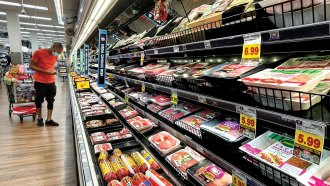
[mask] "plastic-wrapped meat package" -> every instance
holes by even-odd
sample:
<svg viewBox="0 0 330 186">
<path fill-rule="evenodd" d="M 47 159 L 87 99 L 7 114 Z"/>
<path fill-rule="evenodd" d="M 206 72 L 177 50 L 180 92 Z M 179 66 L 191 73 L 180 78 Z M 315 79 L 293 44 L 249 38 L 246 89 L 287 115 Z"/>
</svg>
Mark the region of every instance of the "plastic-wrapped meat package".
<svg viewBox="0 0 330 186">
<path fill-rule="evenodd" d="M 143 173 L 137 173 L 139 174 L 135 174 L 133 177 L 133 184 L 137 186 L 144 185 L 149 186 L 149 185 L 151 186 L 152 184 L 144 175 Z"/>
<path fill-rule="evenodd" d="M 136 116 L 140 114 L 137 112 L 137 111 L 130 107 L 126 107 L 125 109 L 119 111 L 119 112 L 121 115 L 122 116 L 126 119 L 128 119 Z"/>
<path fill-rule="evenodd" d="M 154 123 L 151 121 L 147 119 L 143 118 L 139 116 L 135 117 L 131 119 L 130 119 L 126 121 L 135 128 L 135 129 L 140 131 L 153 127 Z"/>
<path fill-rule="evenodd" d="M 92 143 L 95 144 L 104 143 L 108 141 L 108 140 L 106 135 L 101 135 L 97 136 L 91 136 Z"/>
<path fill-rule="evenodd" d="M 106 100 L 110 100 L 115 98 L 115 96 L 111 93 L 104 93 L 106 94 L 102 94 L 102 97 Z"/>
<path fill-rule="evenodd" d="M 210 120 L 214 118 L 215 118 L 215 117 L 220 115 L 220 113 L 212 110 L 207 109 L 203 109 L 205 110 L 200 111 L 195 114 L 196 115 L 206 120 Z"/>
<path fill-rule="evenodd" d="M 206 120 L 195 115 L 190 115 L 192 116 L 189 116 L 180 120 L 182 122 L 185 124 L 189 125 L 197 129 L 200 129 L 200 125 L 206 121 Z"/>
<path fill-rule="evenodd" d="M 182 109 L 173 107 L 171 107 L 167 109 L 160 112 L 159 111 L 159 115 L 163 117 L 172 122 L 174 122 L 174 121 L 183 117 L 189 114 L 190 113 Z"/>
<path fill-rule="evenodd" d="M 96 132 L 91 134 L 92 137 L 97 136 L 104 136 L 106 134 L 103 132 Z M 95 120 L 94 119 L 94 121 L 95 121 Z"/>
<path fill-rule="evenodd" d="M 178 104 L 178 107 L 190 113 L 195 112 L 201 109 L 202 108 L 198 106 L 190 103 L 183 102 L 183 103 Z"/>
<path fill-rule="evenodd" d="M 238 63 L 224 63 L 210 69 L 204 72 L 203 75 L 206 76 L 218 78 L 234 78 L 239 76 L 257 67 L 253 66 L 245 66 Z"/>
<path fill-rule="evenodd" d="M 93 111 L 89 112 L 83 113 L 84 116 L 92 116 L 97 114 Z"/>
<path fill-rule="evenodd" d="M 112 150 L 112 147 L 110 143 L 103 143 L 105 144 L 100 144 L 94 145 L 94 152 L 96 153 L 100 153 L 102 151 L 108 151 Z"/>
<path fill-rule="evenodd" d="M 111 118 L 113 119 L 106 119 L 105 122 L 106 125 L 110 125 L 118 122 L 119 121 L 115 118 Z"/>
<path fill-rule="evenodd" d="M 153 103 L 151 105 L 150 103 L 147 107 L 148 109 L 155 113 L 159 113 L 158 112 L 163 110 L 169 107 L 170 105 L 161 106 L 157 104 Z"/>
<path fill-rule="evenodd" d="M 157 95 L 153 97 L 150 101 L 152 101 L 152 102 L 161 106 L 163 106 L 170 105 L 171 103 L 171 97 L 170 97 L 166 95 Z"/>
<path fill-rule="evenodd" d="M 148 139 L 158 150 L 164 154 L 167 154 L 179 148 L 180 146 L 180 141 L 176 138 L 167 132 L 166 131 L 162 131 L 149 137 Z"/>
<path fill-rule="evenodd" d="M 159 65 L 155 66 L 155 68 L 147 70 L 145 72 L 146 75 L 155 75 L 160 74 L 160 73 L 165 71 L 168 70 L 169 66 L 169 64 L 161 64 L 163 65 Z"/>
<path fill-rule="evenodd" d="M 147 171 L 145 175 L 148 180 L 154 185 L 157 186 L 155 185 L 159 186 L 157 185 L 164 186 L 174 186 L 171 183 L 158 173 L 155 171 L 151 169 Z"/>
</svg>

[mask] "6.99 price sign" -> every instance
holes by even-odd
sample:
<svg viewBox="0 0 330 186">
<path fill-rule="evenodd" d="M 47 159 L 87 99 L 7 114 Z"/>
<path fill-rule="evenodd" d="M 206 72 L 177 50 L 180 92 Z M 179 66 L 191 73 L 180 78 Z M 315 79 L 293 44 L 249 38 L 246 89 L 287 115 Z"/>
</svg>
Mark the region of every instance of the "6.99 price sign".
<svg viewBox="0 0 330 186">
<path fill-rule="evenodd" d="M 247 59 L 259 59 L 260 57 L 260 43 L 258 44 L 244 44 L 243 49 L 243 51 L 242 58 Z"/>
<path fill-rule="evenodd" d="M 306 160 L 316 164 L 319 164 L 321 159 L 324 145 L 325 126 L 314 123 L 299 121 L 297 121 L 296 131 L 295 136 L 294 155 L 298 157 Z"/>
</svg>

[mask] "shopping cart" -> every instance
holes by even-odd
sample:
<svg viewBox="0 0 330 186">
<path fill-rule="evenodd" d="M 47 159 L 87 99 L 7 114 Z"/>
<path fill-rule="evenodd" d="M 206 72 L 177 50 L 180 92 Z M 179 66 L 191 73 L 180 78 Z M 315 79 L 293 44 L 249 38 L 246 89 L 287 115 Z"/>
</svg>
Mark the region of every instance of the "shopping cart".
<svg viewBox="0 0 330 186">
<path fill-rule="evenodd" d="M 34 102 L 35 95 L 35 91 L 33 87 L 32 75 L 28 75 L 24 74 L 26 75 L 16 75 L 15 79 L 18 81 L 16 81 L 5 79 L 4 81 L 6 85 L 8 97 L 9 105 L 9 116 L 16 115 L 20 116 L 20 121 L 23 122 L 23 118 L 32 116 L 33 120 L 34 121 L 36 117 L 36 110 Z"/>
</svg>

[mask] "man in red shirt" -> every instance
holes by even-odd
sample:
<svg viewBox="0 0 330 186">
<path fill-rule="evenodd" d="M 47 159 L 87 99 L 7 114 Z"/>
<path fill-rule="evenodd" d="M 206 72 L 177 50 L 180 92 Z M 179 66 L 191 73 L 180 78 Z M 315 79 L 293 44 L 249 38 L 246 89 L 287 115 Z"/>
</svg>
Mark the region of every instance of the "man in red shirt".
<svg viewBox="0 0 330 186">
<path fill-rule="evenodd" d="M 44 49 L 40 49 L 35 51 L 30 62 L 30 68 L 34 70 L 34 82 L 35 80 L 34 86 L 36 93 L 35 103 L 37 111 L 38 121 L 37 126 L 44 126 L 43 118 L 42 117 L 41 106 L 46 98 L 48 111 L 47 114 L 47 118 L 45 124 L 52 126 L 59 126 L 59 124 L 52 120 L 52 116 L 53 106 L 55 99 L 56 91 L 55 78 L 54 76 L 56 73 L 54 69 L 56 63 L 59 55 L 63 52 L 63 47 L 61 43 L 54 43 L 50 48 Z"/>
</svg>

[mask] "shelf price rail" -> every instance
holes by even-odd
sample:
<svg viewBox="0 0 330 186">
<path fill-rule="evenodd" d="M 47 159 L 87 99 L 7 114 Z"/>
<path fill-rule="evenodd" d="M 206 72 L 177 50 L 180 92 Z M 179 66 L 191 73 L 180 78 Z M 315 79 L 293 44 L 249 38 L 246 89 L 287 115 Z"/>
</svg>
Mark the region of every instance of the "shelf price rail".
<svg viewBox="0 0 330 186">
<path fill-rule="evenodd" d="M 233 172 L 233 170 L 237 170 L 241 172 L 245 172 L 243 171 L 242 171 L 225 160 L 221 158 L 206 148 L 202 146 L 193 140 L 193 139 L 186 135 L 184 135 L 170 126 L 152 115 L 135 104 L 130 101 L 130 99 L 128 105 L 130 106 L 151 120 L 155 122 L 165 130 L 169 132 L 174 136 L 179 139 L 183 142 L 188 146 L 192 148 L 201 154 L 209 159 L 222 167 L 226 170 L 230 172 Z M 264 184 L 252 177 L 248 175 L 246 175 L 249 184 L 255 186 L 265 186 L 265 184 Z M 123 101 L 125 101 L 124 98 L 113 91 L 108 89 L 112 94 L 119 98 Z M 128 124 L 127 125 L 130 127 Z"/>
</svg>

